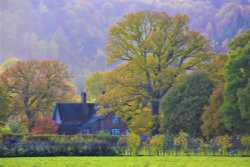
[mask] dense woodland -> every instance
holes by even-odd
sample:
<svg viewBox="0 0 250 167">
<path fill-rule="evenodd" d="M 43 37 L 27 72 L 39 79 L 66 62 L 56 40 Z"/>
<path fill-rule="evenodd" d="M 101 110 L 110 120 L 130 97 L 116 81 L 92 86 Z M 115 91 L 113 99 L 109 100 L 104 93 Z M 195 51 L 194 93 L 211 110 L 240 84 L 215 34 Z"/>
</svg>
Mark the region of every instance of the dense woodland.
<svg viewBox="0 0 250 167">
<path fill-rule="evenodd" d="M 40 0 L 21 0 L 17 1 L 9 0 L 5 0 L 0 3 L 1 31 L 0 39 L 1 43 L 0 58 L 0 63 L 10 58 L 15 58 L 23 60 L 34 59 L 57 59 L 69 65 L 70 69 L 75 74 L 72 80 L 76 86 L 78 92 L 84 89 L 84 81 L 89 74 L 96 71 L 109 69 L 114 66 L 105 66 L 106 53 L 104 48 L 108 35 L 108 31 L 111 25 L 120 20 L 125 15 L 140 10 L 147 10 L 164 11 L 171 15 L 179 13 L 186 14 L 190 17 L 188 24 L 190 28 L 203 34 L 211 39 L 211 44 L 216 52 L 226 51 L 227 43 L 250 26 L 249 14 L 250 12 L 248 0 L 132 0 L 93 0 L 89 1 L 75 0 L 70 1 L 64 0 L 59 1 L 55 0 L 46 1 Z"/>
<path fill-rule="evenodd" d="M 249 149 L 250 137 L 250 31 L 250 10 L 249 1 L 196 1 L 192 0 L 184 1 L 173 1 L 138 1 L 131 3 L 124 1 L 106 1 L 102 4 L 95 1 L 49 1 L 25 1 L 21 1 L 15 5 L 8 1 L 1 8 L 1 14 L 18 20 L 10 24 L 3 24 L 3 41 L 1 53 L 2 63 L 0 70 L 0 111 L 1 133 L 9 129 L 12 133 L 27 134 L 55 134 L 57 127 L 50 119 L 54 102 L 61 101 L 72 102 L 79 101 L 77 94 L 78 85 L 72 80 L 76 75 L 86 77 L 86 71 L 104 70 L 92 73 L 86 78 L 85 87 L 88 93 L 89 101 L 98 102 L 99 114 L 114 112 L 128 125 L 130 134 L 127 140 L 128 146 L 132 151 L 140 145 L 139 135 L 153 136 L 150 142 L 153 148 L 161 148 L 164 137 L 174 135 L 174 145 L 183 145 L 184 151 L 187 144 L 188 137 L 204 139 L 205 142 L 217 140 L 217 145 L 226 151 L 231 145 L 231 139 L 235 138 Z M 19 29 L 18 17 L 23 17 L 25 13 L 19 8 L 20 4 L 28 10 L 32 8 L 34 18 L 27 18 L 27 20 L 36 18 L 36 24 L 26 29 Z M 17 31 L 21 34 L 18 40 L 10 40 L 15 36 L 12 31 Z M 105 61 L 109 68 L 104 67 Z M 12 29 L 7 27 L 12 24 Z"/>
</svg>

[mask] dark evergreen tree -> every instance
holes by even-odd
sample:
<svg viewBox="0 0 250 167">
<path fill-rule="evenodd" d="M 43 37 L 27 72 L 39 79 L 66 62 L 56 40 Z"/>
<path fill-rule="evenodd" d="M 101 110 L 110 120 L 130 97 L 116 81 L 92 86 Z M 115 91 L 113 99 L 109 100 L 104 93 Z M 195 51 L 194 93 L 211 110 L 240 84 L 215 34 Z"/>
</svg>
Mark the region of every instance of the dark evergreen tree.
<svg viewBox="0 0 250 167">
<path fill-rule="evenodd" d="M 164 133 L 176 134 L 182 131 L 194 136 L 200 136 L 201 132 L 200 127 L 202 123 L 201 118 L 203 111 L 204 106 L 207 104 L 210 95 L 214 87 L 213 81 L 211 81 L 206 73 L 198 72 L 194 72 L 187 76 L 185 80 L 177 86 L 172 89 L 164 98 L 161 105 L 162 123 L 162 129 Z"/>
</svg>

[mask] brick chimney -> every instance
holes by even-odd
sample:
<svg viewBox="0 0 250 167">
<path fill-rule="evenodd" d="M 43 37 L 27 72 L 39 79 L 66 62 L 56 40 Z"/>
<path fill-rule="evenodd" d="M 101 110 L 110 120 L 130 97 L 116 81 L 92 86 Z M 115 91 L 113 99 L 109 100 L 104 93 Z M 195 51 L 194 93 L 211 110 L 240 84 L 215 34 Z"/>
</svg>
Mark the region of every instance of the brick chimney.
<svg viewBox="0 0 250 167">
<path fill-rule="evenodd" d="M 87 102 L 87 96 L 86 92 L 82 91 L 84 92 L 81 92 L 81 102 L 82 104 L 86 104 Z"/>
</svg>

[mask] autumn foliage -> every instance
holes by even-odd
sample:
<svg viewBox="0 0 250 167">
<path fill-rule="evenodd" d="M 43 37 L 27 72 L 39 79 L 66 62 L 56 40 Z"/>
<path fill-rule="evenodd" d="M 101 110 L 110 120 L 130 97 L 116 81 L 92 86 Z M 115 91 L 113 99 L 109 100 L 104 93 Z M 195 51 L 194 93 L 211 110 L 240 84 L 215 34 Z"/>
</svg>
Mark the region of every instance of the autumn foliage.
<svg viewBox="0 0 250 167">
<path fill-rule="evenodd" d="M 8 93 L 12 100 L 11 105 L 11 111 L 12 115 L 23 115 L 28 123 L 28 128 L 30 132 L 34 124 L 35 118 L 41 115 L 44 116 L 50 116 L 52 111 L 54 102 L 61 101 L 65 101 L 70 102 L 74 95 L 74 86 L 70 83 L 71 75 L 66 65 L 58 61 L 54 60 L 45 60 L 41 61 L 35 60 L 30 60 L 28 61 L 19 61 L 13 66 L 5 70 L 0 76 L 0 86 Z"/>
<path fill-rule="evenodd" d="M 57 133 L 58 125 L 56 125 L 55 121 L 54 121 L 47 117 L 40 117 L 35 120 L 35 125 L 32 130 L 32 134 L 55 134 Z"/>
</svg>

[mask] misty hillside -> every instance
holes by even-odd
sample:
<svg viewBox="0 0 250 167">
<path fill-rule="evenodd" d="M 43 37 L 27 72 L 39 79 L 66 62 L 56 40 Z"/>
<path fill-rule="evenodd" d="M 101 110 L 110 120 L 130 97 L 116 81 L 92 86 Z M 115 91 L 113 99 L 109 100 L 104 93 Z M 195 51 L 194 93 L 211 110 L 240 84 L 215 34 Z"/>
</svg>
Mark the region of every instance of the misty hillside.
<svg viewBox="0 0 250 167">
<path fill-rule="evenodd" d="M 108 69 L 105 65 L 105 51 L 104 53 L 105 40 L 108 35 L 108 30 L 110 26 L 122 18 L 123 15 L 136 11 L 146 9 L 150 10 L 165 11 L 172 15 L 179 13 L 190 15 L 190 27 L 195 30 L 212 39 L 211 43 L 214 47 L 216 52 L 222 52 L 226 51 L 226 45 L 231 39 L 244 30 L 250 27 L 250 0 L 69 0 L 2 0 L 0 6 L 0 34 L 0 63 L 10 58 L 27 59 L 57 59 L 67 64 L 74 73 L 75 77 L 74 81 L 78 89 L 82 89 L 83 81 L 90 72 Z"/>
</svg>

